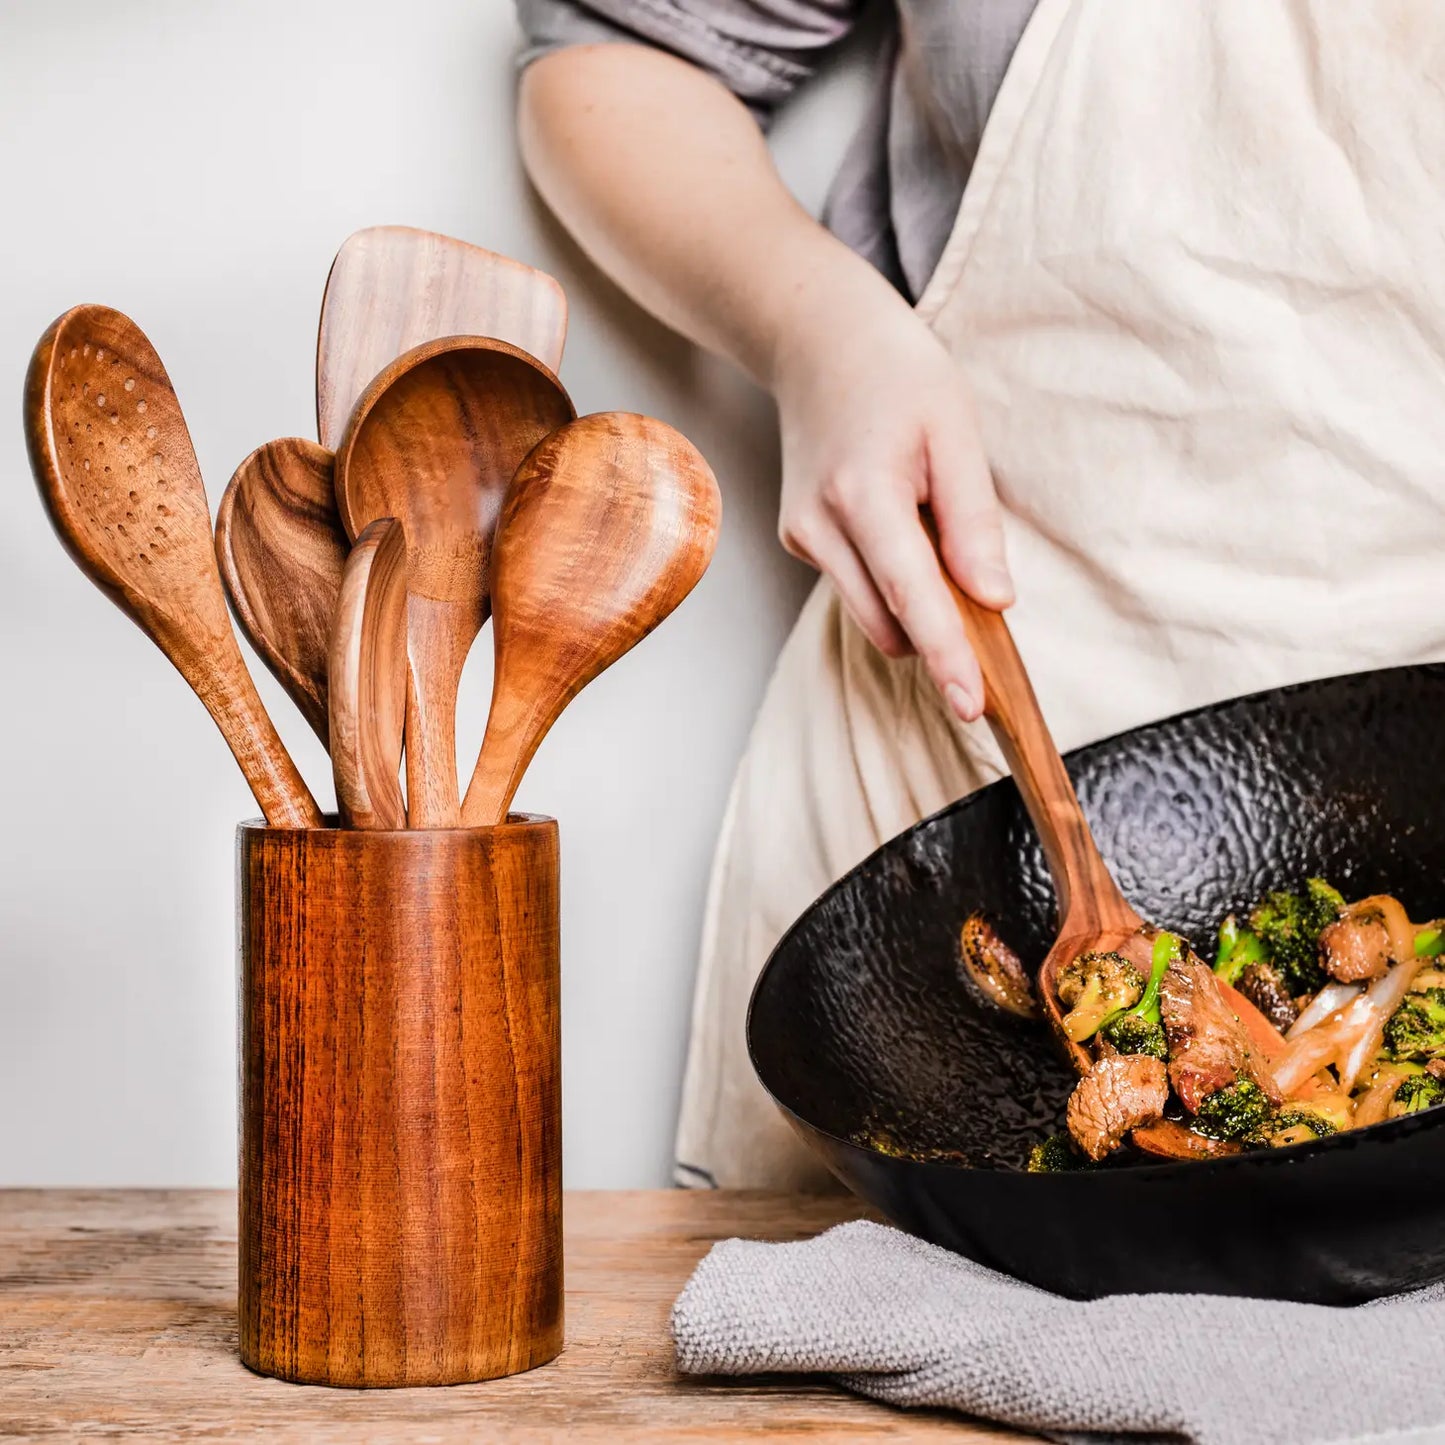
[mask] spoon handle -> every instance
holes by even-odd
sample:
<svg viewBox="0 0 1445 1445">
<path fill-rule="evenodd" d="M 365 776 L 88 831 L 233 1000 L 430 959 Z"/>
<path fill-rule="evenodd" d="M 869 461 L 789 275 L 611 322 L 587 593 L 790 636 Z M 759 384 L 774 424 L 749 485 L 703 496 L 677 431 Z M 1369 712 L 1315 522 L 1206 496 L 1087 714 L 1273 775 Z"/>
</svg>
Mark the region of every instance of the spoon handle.
<svg viewBox="0 0 1445 1445">
<path fill-rule="evenodd" d="M 233 637 L 228 634 L 198 648 L 191 639 L 178 646 L 166 646 L 168 639 L 156 637 L 206 707 L 234 756 L 269 826 L 276 828 L 323 828 L 324 816 L 280 738 L 246 668 Z"/>
<path fill-rule="evenodd" d="M 1071 781 L 1041 711 L 1025 667 L 1003 615 L 974 601 L 957 586 L 940 560 L 940 569 L 953 595 L 984 679 L 984 714 L 999 745 L 1040 838 L 1057 896 L 1061 934 L 1095 931 L 1133 919 L 1133 911 L 1120 892 L 1097 847 Z M 937 548 L 937 531 L 929 512 L 923 511 L 924 524 Z"/>
<path fill-rule="evenodd" d="M 405 714 L 407 823 L 410 828 L 456 828 L 460 820 L 455 723 L 458 683 L 471 645 L 481 624 L 459 620 L 452 605 L 412 592 L 407 601 L 408 682 Z"/>
</svg>

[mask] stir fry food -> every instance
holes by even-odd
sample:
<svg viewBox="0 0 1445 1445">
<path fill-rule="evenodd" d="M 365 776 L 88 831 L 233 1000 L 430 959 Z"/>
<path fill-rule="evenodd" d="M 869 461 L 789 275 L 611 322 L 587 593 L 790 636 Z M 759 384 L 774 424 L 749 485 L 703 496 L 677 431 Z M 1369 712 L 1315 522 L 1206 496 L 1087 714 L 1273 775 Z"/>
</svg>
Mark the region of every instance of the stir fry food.
<svg viewBox="0 0 1445 1445">
<path fill-rule="evenodd" d="M 1102 1162 L 1126 1144 L 1135 1130 L 1181 1130 L 1187 1154 L 1204 1156 L 1292 1145 L 1445 1103 L 1445 921 L 1414 924 L 1396 898 L 1379 894 L 1351 903 L 1326 882 L 1310 878 L 1299 892 L 1272 892 L 1244 915 L 1228 917 L 1221 926 L 1212 968 L 1182 938 L 1169 932 L 1140 932 L 1113 952 L 1083 954 L 1061 971 L 1057 985 L 1066 1036 L 1089 1051 L 1090 1063 L 1067 1104 L 1067 1132 L 1035 1147 L 1027 1168 L 1049 1172 Z M 964 960 L 974 979 L 992 978 L 994 1000 L 1021 1013 L 1016 987 L 996 982 L 1014 974 L 1007 948 L 974 920 L 964 930 Z"/>
</svg>

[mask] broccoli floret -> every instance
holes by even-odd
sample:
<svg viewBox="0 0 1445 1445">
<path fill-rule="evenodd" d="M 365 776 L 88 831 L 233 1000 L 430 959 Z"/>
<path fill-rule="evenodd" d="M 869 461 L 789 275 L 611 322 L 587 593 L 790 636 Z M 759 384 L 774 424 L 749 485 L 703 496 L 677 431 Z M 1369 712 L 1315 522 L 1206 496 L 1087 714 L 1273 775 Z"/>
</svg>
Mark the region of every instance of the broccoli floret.
<svg viewBox="0 0 1445 1445">
<path fill-rule="evenodd" d="M 1132 1010 L 1109 1019 L 1100 1030 L 1100 1035 L 1121 1054 L 1147 1055 L 1166 1062 L 1168 1055 L 1165 1035 L 1161 1022 L 1141 1017 L 1136 1011 Z"/>
<path fill-rule="evenodd" d="M 1431 1108 L 1445 1101 L 1445 1083 L 1427 1072 L 1405 1078 L 1399 1086 L 1389 1107 L 1389 1117 L 1397 1117 Z"/>
<path fill-rule="evenodd" d="M 1117 952 L 1096 952 L 1082 955 L 1071 962 L 1060 973 L 1057 985 L 1058 1000 L 1069 1010 L 1062 1019 L 1062 1026 L 1067 1037 L 1075 1042 L 1082 1042 L 1092 1037 L 1108 1017 L 1137 1003 L 1144 993 L 1145 981 L 1137 968 Z"/>
<path fill-rule="evenodd" d="M 1275 1113 L 1268 1097 L 1258 1085 L 1249 1079 L 1239 1079 L 1234 1083 L 1206 1097 L 1200 1104 L 1194 1120 L 1194 1128 L 1207 1136 L 1222 1140 L 1242 1142 L 1258 1142 L 1267 1132 Z"/>
<path fill-rule="evenodd" d="M 1026 1171 L 1043 1173 L 1066 1172 L 1087 1167 L 1087 1162 L 1077 1149 L 1071 1137 L 1065 1132 L 1048 1137 L 1030 1151 Z"/>
<path fill-rule="evenodd" d="M 1320 933 L 1346 909 L 1344 896 L 1322 879 L 1310 878 L 1301 893 L 1278 891 L 1269 893 L 1250 912 L 1244 923 L 1232 914 L 1221 927 L 1214 970 L 1232 985 L 1252 963 L 1271 963 L 1279 973 L 1292 996 L 1313 993 L 1325 984 L 1325 974 L 1318 958 Z"/>
<path fill-rule="evenodd" d="M 1387 1022 L 1384 1031 L 1384 1046 L 1395 1060 L 1421 1062 L 1445 1057 L 1445 988 L 1431 988 L 1421 992 L 1408 994 Z"/>
<path fill-rule="evenodd" d="M 1327 981 L 1319 959 L 1319 934 L 1344 911 L 1346 904 L 1341 894 L 1322 879 L 1312 878 L 1306 881 L 1305 892 L 1298 894 L 1281 891 L 1269 893 L 1248 915 L 1248 928 L 1257 938 L 1294 996 L 1316 992 Z"/>
<path fill-rule="evenodd" d="M 1304 1107 L 1290 1106 L 1281 1110 L 1273 1117 L 1268 1130 L 1268 1143 L 1274 1148 L 1330 1136 L 1338 1132 L 1338 1126 L 1324 1115 Z"/>
<path fill-rule="evenodd" d="M 1414 951 L 1417 957 L 1438 959 L 1445 950 L 1445 928 L 1439 921 L 1424 926 L 1417 931 L 1414 942 Z"/>
<path fill-rule="evenodd" d="M 1246 968 L 1252 964 L 1268 962 L 1268 954 L 1263 942 L 1256 933 L 1241 925 L 1235 915 L 1230 914 L 1220 927 L 1214 969 L 1227 983 L 1236 984 Z"/>
</svg>

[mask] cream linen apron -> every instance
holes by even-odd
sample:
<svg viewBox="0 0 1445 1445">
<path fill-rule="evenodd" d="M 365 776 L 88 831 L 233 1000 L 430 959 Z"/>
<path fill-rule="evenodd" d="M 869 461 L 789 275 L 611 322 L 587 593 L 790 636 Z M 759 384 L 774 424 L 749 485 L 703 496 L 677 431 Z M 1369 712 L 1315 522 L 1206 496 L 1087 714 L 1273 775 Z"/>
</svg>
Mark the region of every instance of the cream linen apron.
<svg viewBox="0 0 1445 1445">
<path fill-rule="evenodd" d="M 1001 499 L 1019 600 L 1009 618 L 1059 744 L 1066 749 L 1198 704 L 1312 677 L 1445 657 L 1445 6 L 1432 0 L 1172 0 L 1042 0 L 1019 46 L 991 116 L 953 233 L 919 309 L 960 362 L 973 387 Z M 985 729 L 955 726 L 916 662 L 889 663 L 871 648 L 824 581 L 811 596 L 778 663 L 730 798 L 710 892 L 678 1143 L 679 1183 L 822 1188 L 827 1180 L 762 1091 L 747 1060 L 743 1021 L 751 986 L 776 939 L 817 894 L 884 840 L 1003 771 Z"/>
</svg>

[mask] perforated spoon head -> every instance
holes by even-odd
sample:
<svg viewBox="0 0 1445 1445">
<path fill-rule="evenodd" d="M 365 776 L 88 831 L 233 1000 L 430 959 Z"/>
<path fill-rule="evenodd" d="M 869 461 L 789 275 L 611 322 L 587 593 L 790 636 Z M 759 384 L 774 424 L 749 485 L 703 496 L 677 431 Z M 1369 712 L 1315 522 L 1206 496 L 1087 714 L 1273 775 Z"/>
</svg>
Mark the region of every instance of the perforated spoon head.
<svg viewBox="0 0 1445 1445">
<path fill-rule="evenodd" d="M 534 358 L 509 344 L 485 337 L 450 337 L 414 348 L 382 371 L 359 399 L 335 456 L 337 503 L 347 534 L 355 537 L 378 517 L 395 517 L 407 538 L 409 691 L 407 718 L 407 793 L 410 823 L 417 827 L 455 827 L 459 812 L 455 752 L 455 711 L 458 683 L 468 652 L 489 611 L 489 562 L 503 495 L 519 464 L 539 441 L 576 414 L 557 376 Z"/>
<path fill-rule="evenodd" d="M 191 439 L 167 373 L 150 342 L 131 320 L 110 308 L 83 305 L 63 314 L 42 337 L 32 358 L 26 385 L 25 422 L 31 462 L 41 494 L 57 533 L 79 567 L 152 637 L 191 684 L 221 729 L 270 822 L 290 826 L 320 824 L 320 814 L 264 713 L 231 630 L 212 544 L 209 510 Z"/>
<path fill-rule="evenodd" d="M 327 679 L 329 638 L 349 545 L 335 502 L 332 453 L 305 438 L 282 438 L 263 445 L 243 460 L 228 484 L 217 513 L 215 539 L 219 569 L 235 617 L 255 649 L 323 741 L 328 744 Z"/>
<path fill-rule="evenodd" d="M 702 577 L 714 552 L 722 508 L 715 476 L 695 447 L 667 424 L 628 413 L 598 413 L 581 418 L 544 439 L 520 466 L 506 497 L 493 556 L 492 601 L 496 657 L 493 698 L 484 742 L 463 806 L 462 821 L 470 826 L 502 822 L 524 771 L 540 742 L 570 700 L 670 614 Z"/>
</svg>

